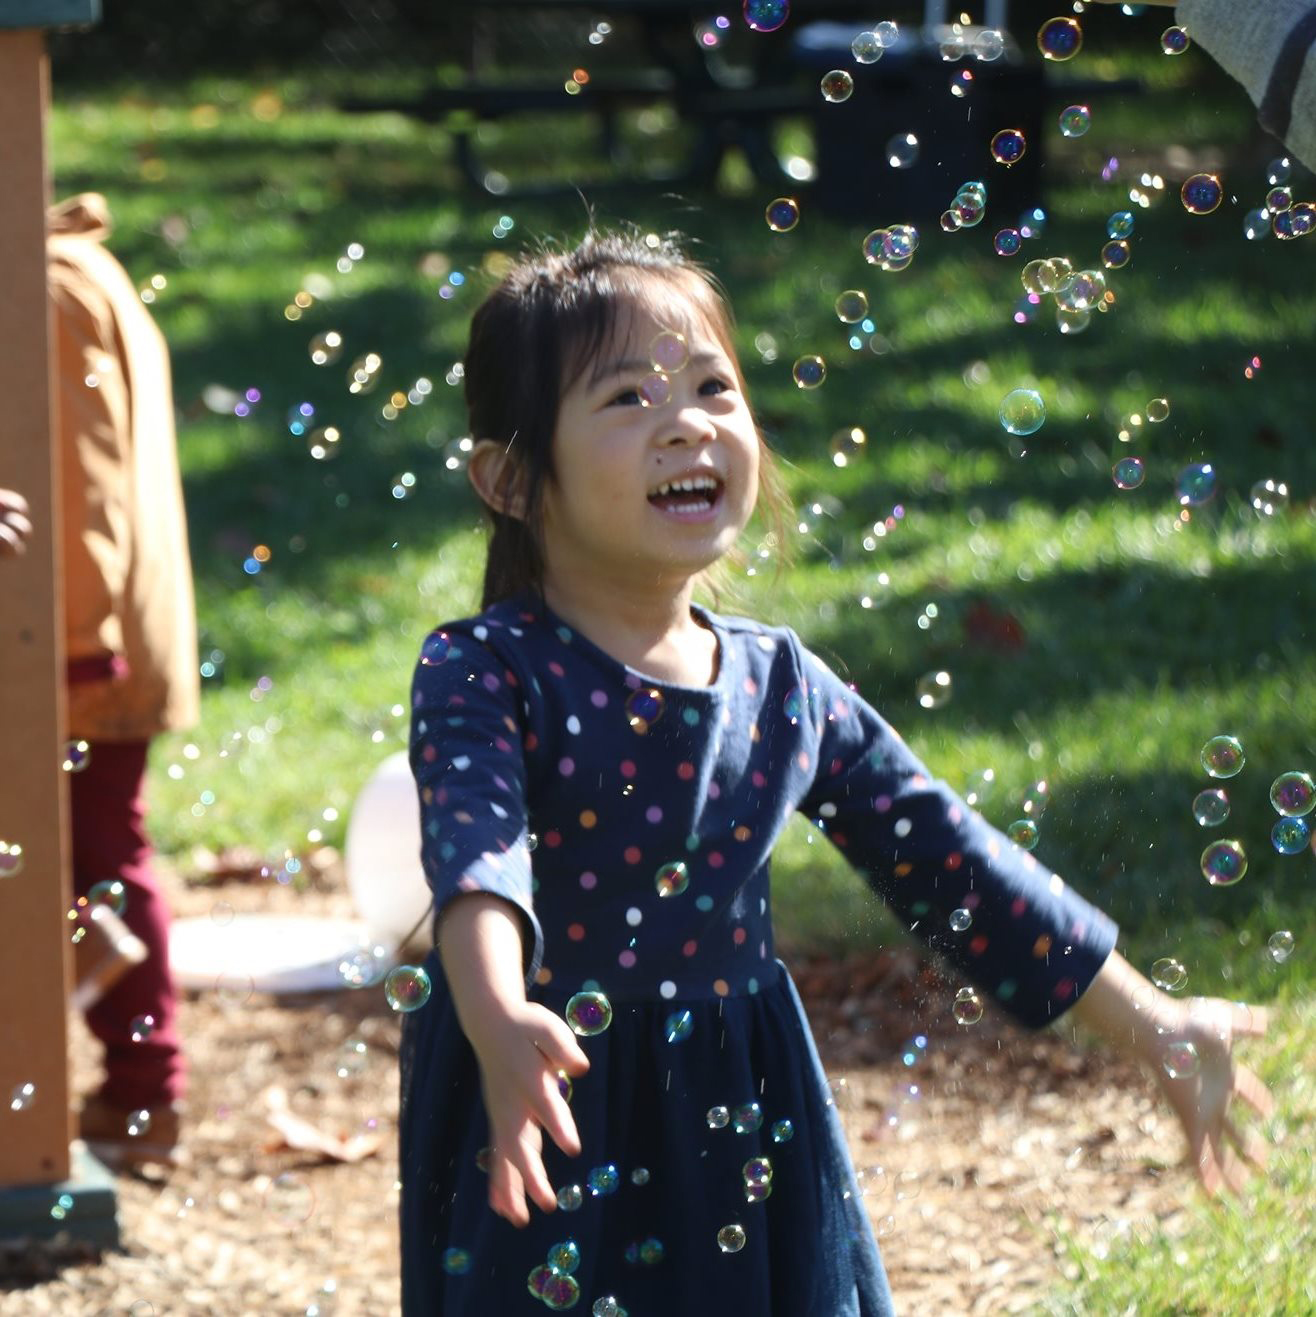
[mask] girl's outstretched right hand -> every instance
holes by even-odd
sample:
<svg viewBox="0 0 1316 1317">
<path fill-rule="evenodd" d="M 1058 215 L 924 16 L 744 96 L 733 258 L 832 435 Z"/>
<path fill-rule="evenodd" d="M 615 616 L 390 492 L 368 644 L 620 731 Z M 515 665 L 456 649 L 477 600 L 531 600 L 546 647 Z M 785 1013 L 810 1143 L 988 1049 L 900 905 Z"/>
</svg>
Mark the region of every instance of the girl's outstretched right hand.
<svg viewBox="0 0 1316 1317">
<path fill-rule="evenodd" d="M 579 1156 L 581 1146 L 573 1115 L 559 1088 L 559 1070 L 575 1078 L 587 1072 L 590 1064 L 565 1020 L 540 1004 L 526 1001 L 511 1007 L 478 1031 L 480 1036 L 471 1040 L 479 1063 L 483 1095 L 491 1133 L 489 1204 L 493 1210 L 519 1228 L 530 1223 L 526 1196 L 547 1213 L 558 1205 L 542 1163 L 543 1130 L 567 1156 Z"/>
</svg>

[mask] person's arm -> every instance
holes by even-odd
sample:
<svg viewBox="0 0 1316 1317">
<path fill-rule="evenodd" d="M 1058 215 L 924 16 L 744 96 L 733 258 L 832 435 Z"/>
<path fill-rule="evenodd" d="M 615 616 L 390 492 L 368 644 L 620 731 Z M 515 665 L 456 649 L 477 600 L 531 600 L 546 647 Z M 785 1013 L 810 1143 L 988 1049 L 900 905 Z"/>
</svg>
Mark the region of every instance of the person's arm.
<svg viewBox="0 0 1316 1317">
<path fill-rule="evenodd" d="M 572 1114 L 558 1087 L 558 1070 L 580 1077 L 590 1065 L 564 1020 L 542 1005 L 527 1001 L 522 974 L 523 953 L 520 910 L 496 895 L 476 892 L 455 897 L 445 909 L 438 925 L 438 946 L 458 1019 L 477 1057 L 492 1142 L 489 1199 L 491 1208 L 518 1227 L 529 1223 L 526 1194 L 546 1212 L 556 1209 L 556 1197 L 542 1164 L 542 1128 L 569 1157 L 580 1154 L 580 1142 Z"/>
<path fill-rule="evenodd" d="M 1177 999 L 1153 986 L 1117 952 L 1112 953 L 1071 1011 L 1074 1019 L 1103 1038 L 1115 1050 L 1148 1066 L 1184 1131 L 1199 1179 L 1208 1193 L 1243 1189 L 1249 1164 L 1258 1168 L 1264 1165 L 1269 1145 L 1255 1130 L 1241 1131 L 1229 1110 L 1234 1098 L 1240 1098 L 1263 1117 L 1273 1110 L 1273 1097 L 1258 1075 L 1233 1058 L 1234 1039 L 1265 1035 L 1269 1015 L 1262 1009 L 1216 998 Z"/>
<path fill-rule="evenodd" d="M 26 543 L 32 532 L 32 525 L 28 516 L 29 509 L 25 499 L 16 491 L 0 487 L 0 557 L 25 553 Z"/>
</svg>

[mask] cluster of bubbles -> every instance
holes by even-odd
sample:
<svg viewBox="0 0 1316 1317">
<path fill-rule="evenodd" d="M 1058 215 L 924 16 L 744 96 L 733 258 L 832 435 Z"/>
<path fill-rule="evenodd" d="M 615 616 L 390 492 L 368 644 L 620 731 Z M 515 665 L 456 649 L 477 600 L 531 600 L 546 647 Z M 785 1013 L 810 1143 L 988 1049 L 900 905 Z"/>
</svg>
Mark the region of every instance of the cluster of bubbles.
<svg viewBox="0 0 1316 1317">
<path fill-rule="evenodd" d="M 648 352 L 650 369 L 638 383 L 636 390 L 642 407 L 663 406 L 671 397 L 671 377 L 685 369 L 690 359 L 688 343 L 684 335 L 675 329 L 665 329 L 658 332 L 650 342 Z"/>
<path fill-rule="evenodd" d="M 1291 161 L 1285 156 L 1270 161 L 1266 172 L 1267 192 L 1262 205 L 1247 212 L 1244 221 L 1244 236 L 1250 241 L 1258 241 L 1273 236 L 1281 240 L 1290 240 L 1310 234 L 1316 227 L 1316 201 L 1295 201 L 1290 185 Z"/>
<path fill-rule="evenodd" d="M 574 1306 L 580 1299 L 580 1286 L 574 1275 L 580 1264 L 580 1250 L 574 1240 L 569 1239 L 551 1245 L 547 1251 L 546 1262 L 532 1269 L 527 1278 L 528 1292 L 551 1310 L 564 1310 Z"/>
<path fill-rule="evenodd" d="M 1022 803 L 1021 816 L 1008 825 L 1005 831 L 1007 838 L 1021 849 L 1028 851 L 1035 849 L 1040 837 L 1039 822 L 1045 813 L 1050 799 L 1049 784 L 1044 780 L 1039 780 L 1032 785 L 1025 794 Z"/>
<path fill-rule="evenodd" d="M 862 31 L 854 37 L 851 43 L 851 52 L 857 63 L 866 65 L 876 63 L 888 48 L 896 44 L 899 39 L 898 25 L 893 21 L 885 20 L 876 24 L 873 29 Z"/>
<path fill-rule="evenodd" d="M 955 232 L 962 228 L 976 227 L 984 218 L 987 199 L 987 187 L 983 181 L 967 181 L 959 187 L 950 206 L 940 217 L 940 226 L 944 232 Z"/>
<path fill-rule="evenodd" d="M 868 263 L 888 272 L 902 271 L 911 264 L 920 242 L 919 232 L 913 225 L 900 224 L 885 228 L 874 229 L 866 235 L 861 245 L 862 254 Z"/>
</svg>

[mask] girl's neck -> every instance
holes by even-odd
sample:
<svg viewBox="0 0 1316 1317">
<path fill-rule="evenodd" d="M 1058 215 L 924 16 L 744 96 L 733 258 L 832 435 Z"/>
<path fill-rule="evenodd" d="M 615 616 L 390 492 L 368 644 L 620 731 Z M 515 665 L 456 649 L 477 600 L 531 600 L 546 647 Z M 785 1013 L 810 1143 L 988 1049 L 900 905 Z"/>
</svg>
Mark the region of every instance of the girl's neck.
<svg viewBox="0 0 1316 1317">
<path fill-rule="evenodd" d="M 554 578 L 546 573 L 543 589 L 545 600 L 554 613 L 613 658 L 647 675 L 684 686 L 712 685 L 717 673 L 718 649 L 716 636 L 692 615 L 693 578 L 674 588 L 656 585 L 640 592 L 632 582 L 614 583 L 595 578 L 565 582 Z"/>
</svg>

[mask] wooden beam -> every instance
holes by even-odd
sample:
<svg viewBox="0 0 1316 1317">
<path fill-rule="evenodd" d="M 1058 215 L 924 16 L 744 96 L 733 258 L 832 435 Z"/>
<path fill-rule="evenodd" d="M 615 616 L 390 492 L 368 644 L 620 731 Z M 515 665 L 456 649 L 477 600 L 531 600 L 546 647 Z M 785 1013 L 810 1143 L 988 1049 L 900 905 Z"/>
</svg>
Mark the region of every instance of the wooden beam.
<svg viewBox="0 0 1316 1317">
<path fill-rule="evenodd" d="M 71 952 L 66 914 L 72 900 L 66 835 L 67 785 L 59 763 L 64 721 L 64 668 L 58 479 L 45 247 L 45 215 L 50 195 L 44 131 L 49 99 L 49 66 L 41 30 L 0 31 L 0 265 L 6 284 L 0 302 L 0 485 L 16 489 L 28 499 L 35 531 L 24 556 L 0 560 L 0 837 L 23 847 L 23 869 L 0 883 L 0 1185 L 46 1184 L 68 1178 L 70 1168 L 66 1004 L 71 985 Z M 23 1083 L 36 1086 L 30 1104 L 14 1111 L 10 1094 Z"/>
</svg>

